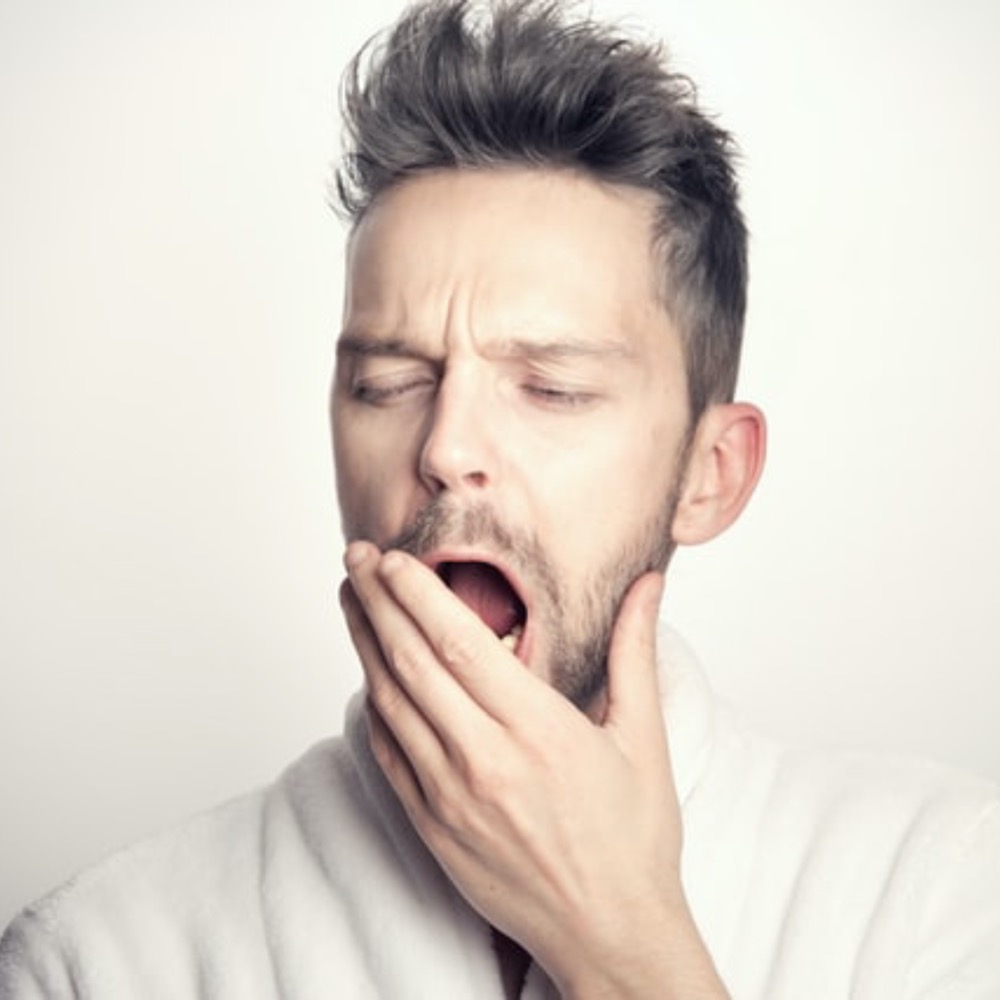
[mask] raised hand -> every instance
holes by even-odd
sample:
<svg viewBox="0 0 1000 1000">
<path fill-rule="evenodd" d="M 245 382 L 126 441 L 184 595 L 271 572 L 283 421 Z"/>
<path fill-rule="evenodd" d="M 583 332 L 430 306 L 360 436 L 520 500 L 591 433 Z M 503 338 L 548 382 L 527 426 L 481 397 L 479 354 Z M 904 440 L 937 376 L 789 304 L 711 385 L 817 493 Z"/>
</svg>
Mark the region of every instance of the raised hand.
<svg viewBox="0 0 1000 1000">
<path fill-rule="evenodd" d="M 349 580 L 341 590 L 345 614 L 368 681 L 371 742 L 374 754 L 420 836 L 466 899 L 496 928 L 519 943 L 544 967 L 565 997 L 709 997 L 726 995 L 689 915 L 680 880 L 681 825 L 657 687 L 654 633 L 663 577 L 649 572 L 634 583 L 623 603 L 610 649 L 607 698 L 599 721 L 593 721 L 523 665 L 429 568 L 402 552 L 381 553 L 370 543 L 354 542 L 346 555 Z"/>
</svg>

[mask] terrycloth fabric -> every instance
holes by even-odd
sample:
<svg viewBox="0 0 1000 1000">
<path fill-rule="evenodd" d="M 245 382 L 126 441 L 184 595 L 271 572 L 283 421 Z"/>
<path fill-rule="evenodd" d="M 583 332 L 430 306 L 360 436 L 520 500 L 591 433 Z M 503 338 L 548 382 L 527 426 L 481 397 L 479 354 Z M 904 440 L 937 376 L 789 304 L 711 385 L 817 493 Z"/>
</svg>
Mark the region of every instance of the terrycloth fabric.
<svg viewBox="0 0 1000 1000">
<path fill-rule="evenodd" d="M 86 999 L 363 1000 L 488 1000 L 502 995 L 489 929 L 458 895 L 413 832 L 368 752 L 358 701 L 348 711 L 345 736 L 316 746 L 271 786 L 115 856 L 25 912 L 9 929 L 0 946 L 0 996 L 5 1000 L 78 997 Z M 741 732 L 713 701 L 697 666 L 674 635 L 662 639 L 664 703 L 685 827 L 684 881 L 696 920 L 735 1000 L 997 1000 L 1000 996 L 1000 792 L 991 784 L 937 767 L 871 757 L 796 754 Z M 523 997 L 534 1000 L 555 996 L 545 976 L 533 967 Z"/>
</svg>

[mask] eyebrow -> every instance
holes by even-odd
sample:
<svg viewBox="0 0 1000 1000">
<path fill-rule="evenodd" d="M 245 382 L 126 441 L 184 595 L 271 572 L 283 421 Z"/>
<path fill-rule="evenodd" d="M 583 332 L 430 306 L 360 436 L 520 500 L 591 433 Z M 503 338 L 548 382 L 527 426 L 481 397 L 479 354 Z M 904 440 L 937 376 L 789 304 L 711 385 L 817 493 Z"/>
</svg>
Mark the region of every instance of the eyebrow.
<svg viewBox="0 0 1000 1000">
<path fill-rule="evenodd" d="M 505 339 L 490 347 L 486 353 L 506 359 L 521 358 L 531 360 L 585 358 L 610 359 L 634 357 L 634 351 L 618 340 L 594 340 L 574 338 L 562 338 L 539 340 L 520 337 Z M 415 345 L 401 338 L 387 338 L 343 333 L 337 343 L 337 355 L 349 355 L 365 357 L 399 357 L 424 358 L 427 354 Z"/>
<path fill-rule="evenodd" d="M 593 358 L 603 359 L 626 358 L 633 356 L 634 352 L 625 344 L 616 340 L 595 340 L 571 338 L 558 338 L 546 340 L 519 338 L 510 338 L 502 341 L 497 347 L 495 353 L 503 357 L 534 359 Z"/>
<path fill-rule="evenodd" d="M 337 341 L 336 350 L 338 355 L 350 355 L 368 357 L 388 356 L 393 357 L 424 357 L 423 353 L 416 347 L 399 338 L 390 338 L 372 337 L 347 333 L 343 333 Z"/>
</svg>

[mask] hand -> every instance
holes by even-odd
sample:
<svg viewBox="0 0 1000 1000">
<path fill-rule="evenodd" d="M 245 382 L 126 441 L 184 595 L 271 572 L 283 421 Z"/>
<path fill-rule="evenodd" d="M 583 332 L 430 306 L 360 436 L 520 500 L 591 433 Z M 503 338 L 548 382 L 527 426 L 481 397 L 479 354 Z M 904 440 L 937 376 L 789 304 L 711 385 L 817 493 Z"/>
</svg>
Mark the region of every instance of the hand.
<svg viewBox="0 0 1000 1000">
<path fill-rule="evenodd" d="M 636 581 L 623 602 L 610 650 L 608 694 L 602 722 L 596 724 L 520 663 L 430 569 L 399 551 L 383 555 L 370 543 L 358 542 L 347 550 L 349 584 L 341 590 L 347 621 L 368 681 L 371 746 L 416 830 L 461 893 L 493 926 L 521 944 L 547 971 L 564 996 L 681 996 L 670 984 L 684 984 L 684 996 L 726 996 L 688 912 L 680 880 L 681 824 L 658 696 L 655 659 L 655 627 L 663 577 L 650 573 Z"/>
</svg>

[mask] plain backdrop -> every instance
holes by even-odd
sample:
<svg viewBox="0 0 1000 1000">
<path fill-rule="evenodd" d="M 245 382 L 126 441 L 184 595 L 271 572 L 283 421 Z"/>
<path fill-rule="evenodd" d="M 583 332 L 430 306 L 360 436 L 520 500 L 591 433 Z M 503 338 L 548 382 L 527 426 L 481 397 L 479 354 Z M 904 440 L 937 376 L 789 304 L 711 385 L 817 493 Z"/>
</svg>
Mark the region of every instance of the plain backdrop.
<svg viewBox="0 0 1000 1000">
<path fill-rule="evenodd" d="M 348 54 L 400 9 L 396 2 L 220 0 L 0 0 L 0 925 L 27 901 L 115 847 L 273 777 L 311 742 L 339 730 L 343 703 L 360 679 L 335 608 L 341 556 L 326 423 L 326 395 L 341 292 L 341 227 L 327 206 L 327 181 L 338 146 L 337 83 Z M 993 0 L 637 0 L 596 9 L 633 18 L 669 40 L 679 66 L 698 78 L 703 100 L 741 140 L 746 210 L 753 233 L 752 301 L 741 395 L 764 406 L 772 427 L 769 471 L 747 516 L 716 544 L 680 553 L 668 585 L 667 614 L 700 652 L 716 688 L 753 723 L 789 739 L 921 754 L 1000 778 L 998 637 L 1000 354 L 997 295 L 1000 266 L 1000 9 Z"/>
</svg>

